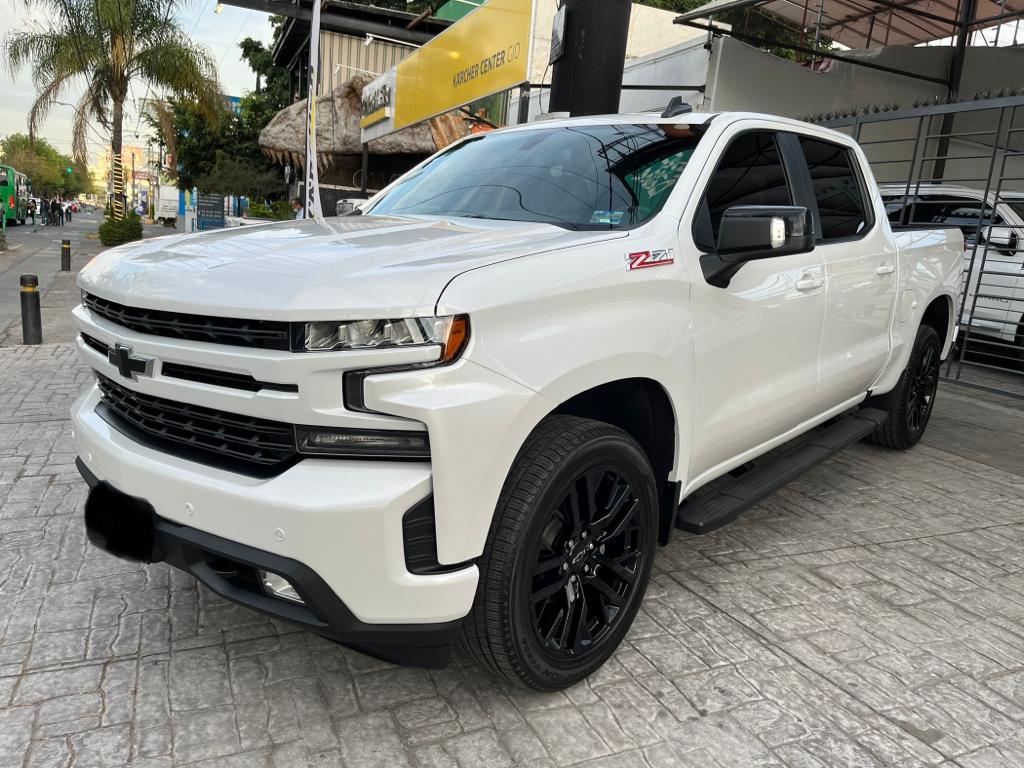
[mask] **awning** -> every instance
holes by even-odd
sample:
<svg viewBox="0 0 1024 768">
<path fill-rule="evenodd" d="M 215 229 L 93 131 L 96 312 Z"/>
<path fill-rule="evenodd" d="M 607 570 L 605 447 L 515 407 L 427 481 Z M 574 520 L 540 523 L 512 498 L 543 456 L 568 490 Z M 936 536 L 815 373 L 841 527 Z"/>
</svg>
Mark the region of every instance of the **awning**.
<svg viewBox="0 0 1024 768">
<path fill-rule="evenodd" d="M 821 18 L 821 34 L 854 50 L 885 45 L 913 45 L 950 37 L 955 34 L 962 0 L 910 0 L 906 2 L 858 0 L 823 0 Z M 675 21 L 682 24 L 734 9 L 756 6 L 811 30 L 817 25 L 819 0 L 714 0 L 679 16 Z M 1024 0 L 977 0 L 977 7 L 971 27 L 972 31 L 998 25 L 1024 14 Z"/>
</svg>

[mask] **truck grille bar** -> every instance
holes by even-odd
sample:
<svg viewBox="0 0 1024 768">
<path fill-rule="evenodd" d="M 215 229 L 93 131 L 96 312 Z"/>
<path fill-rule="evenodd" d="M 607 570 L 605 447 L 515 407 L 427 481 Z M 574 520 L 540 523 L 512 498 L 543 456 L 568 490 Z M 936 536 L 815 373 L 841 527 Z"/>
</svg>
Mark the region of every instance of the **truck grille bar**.
<svg viewBox="0 0 1024 768">
<path fill-rule="evenodd" d="M 97 372 L 96 376 L 103 400 L 96 410 L 108 423 L 144 445 L 179 457 L 257 477 L 274 476 L 290 466 L 299 458 L 295 445 L 294 428 L 290 424 L 225 412 L 209 408 L 181 403 L 137 392 L 126 388 Z"/>
<path fill-rule="evenodd" d="M 244 347 L 286 351 L 291 350 L 291 325 L 287 322 L 217 317 L 130 307 L 87 293 L 83 293 L 83 303 L 90 311 L 112 323 L 140 333 L 185 340 Z"/>
</svg>

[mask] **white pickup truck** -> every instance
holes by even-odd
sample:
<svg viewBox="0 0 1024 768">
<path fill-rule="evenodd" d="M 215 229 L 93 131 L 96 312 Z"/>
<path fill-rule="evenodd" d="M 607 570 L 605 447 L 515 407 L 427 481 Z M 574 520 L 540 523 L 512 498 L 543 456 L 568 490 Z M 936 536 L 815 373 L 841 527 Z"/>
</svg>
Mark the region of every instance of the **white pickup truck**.
<svg viewBox="0 0 1024 768">
<path fill-rule="evenodd" d="M 928 424 L 940 366 L 953 341 L 963 239 L 957 228 L 893 230 L 861 150 L 846 136 L 799 122 L 756 114 L 672 114 L 668 112 L 543 122 L 467 138 L 432 157 L 370 200 L 359 214 L 149 240 L 100 253 L 79 275 L 84 302 L 74 310 L 81 354 L 97 379 L 72 407 L 80 470 L 92 488 L 85 513 L 90 540 L 113 554 L 182 567 L 220 595 L 386 659 L 428 666 L 445 664 L 455 641 L 494 672 L 537 689 L 562 689 L 597 669 L 617 648 L 640 606 L 657 546 L 676 528 L 703 533 L 729 521 L 798 472 L 863 436 L 897 449 L 913 447 Z"/>
</svg>

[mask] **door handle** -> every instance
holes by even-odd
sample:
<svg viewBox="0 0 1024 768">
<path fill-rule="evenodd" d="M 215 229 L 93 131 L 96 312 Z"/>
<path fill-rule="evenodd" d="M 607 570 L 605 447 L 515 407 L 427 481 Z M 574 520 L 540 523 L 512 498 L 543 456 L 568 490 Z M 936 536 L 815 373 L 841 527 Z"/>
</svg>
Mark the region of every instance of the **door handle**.
<svg viewBox="0 0 1024 768">
<path fill-rule="evenodd" d="M 795 286 L 798 291 L 807 292 L 819 289 L 824 285 L 824 280 L 820 277 L 809 275 L 805 275 L 795 282 Z"/>
<path fill-rule="evenodd" d="M 876 268 L 876 274 L 881 276 L 890 274 L 895 271 L 895 267 L 891 264 L 883 264 Z"/>
</svg>

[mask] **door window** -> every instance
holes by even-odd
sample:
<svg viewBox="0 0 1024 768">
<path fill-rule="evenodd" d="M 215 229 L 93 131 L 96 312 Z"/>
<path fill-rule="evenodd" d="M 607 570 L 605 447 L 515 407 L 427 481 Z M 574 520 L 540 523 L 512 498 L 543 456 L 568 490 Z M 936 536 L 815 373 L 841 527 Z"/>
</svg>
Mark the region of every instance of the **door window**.
<svg viewBox="0 0 1024 768">
<path fill-rule="evenodd" d="M 821 234 L 819 240 L 824 242 L 854 237 L 866 232 L 871 223 L 870 210 L 866 200 L 853 153 L 849 148 L 830 142 L 801 135 L 799 141 L 807 163 L 819 215 Z"/>
<path fill-rule="evenodd" d="M 776 133 L 767 131 L 752 131 L 740 135 L 734 139 L 725 152 L 709 183 L 697 213 L 694 230 L 695 243 L 704 251 L 714 251 L 723 214 L 730 207 L 741 205 L 793 206 L 793 197 L 779 148 Z"/>
</svg>

